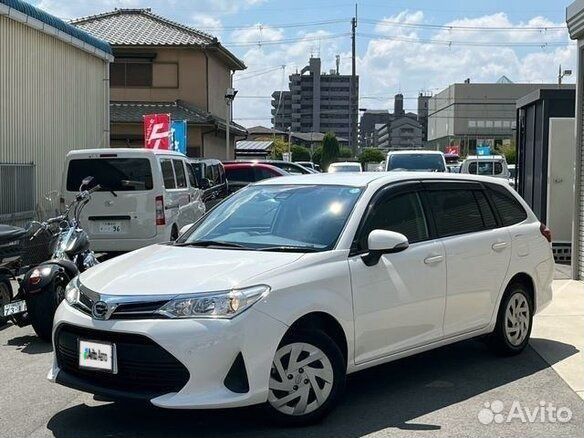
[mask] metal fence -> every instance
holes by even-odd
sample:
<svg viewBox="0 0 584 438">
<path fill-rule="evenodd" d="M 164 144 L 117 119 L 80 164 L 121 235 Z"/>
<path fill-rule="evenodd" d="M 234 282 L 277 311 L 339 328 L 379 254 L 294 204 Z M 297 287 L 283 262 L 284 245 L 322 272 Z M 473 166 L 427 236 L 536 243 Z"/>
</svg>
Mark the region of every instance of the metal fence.
<svg viewBox="0 0 584 438">
<path fill-rule="evenodd" d="M 36 183 L 35 179 L 36 171 L 36 166 L 31 163 L 0 163 L 0 223 L 7 223 L 18 224 L 26 222 L 34 218 L 36 207 Z"/>
</svg>

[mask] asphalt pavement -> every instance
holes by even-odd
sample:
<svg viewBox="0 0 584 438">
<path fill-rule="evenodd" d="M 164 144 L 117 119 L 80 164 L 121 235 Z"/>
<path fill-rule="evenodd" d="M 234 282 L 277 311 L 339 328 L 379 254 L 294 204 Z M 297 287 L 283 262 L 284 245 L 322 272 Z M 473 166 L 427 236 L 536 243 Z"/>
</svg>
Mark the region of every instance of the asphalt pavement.
<svg viewBox="0 0 584 438">
<path fill-rule="evenodd" d="M 584 429 L 584 402 L 530 346 L 519 357 L 496 358 L 481 341 L 467 341 L 350 375 L 343 403 L 320 424 L 306 428 L 290 429 L 276 427 L 267 422 L 261 408 L 255 407 L 230 410 L 195 411 L 170 411 L 139 404 L 106 403 L 94 400 L 92 396 L 50 383 L 45 378 L 51 362 L 51 346 L 39 340 L 31 329 L 8 325 L 0 329 L 0 362 L 2 369 L 0 387 L 0 436 L 9 438 L 32 437 L 66 437 L 77 438 L 109 436 L 122 437 L 254 437 L 316 437 L 352 438 L 365 436 L 378 437 L 552 437 L 581 437 Z M 542 404 L 550 404 L 557 409 L 562 407 L 565 420 L 569 409 L 570 421 L 529 420 L 526 413 L 533 412 Z M 537 339 L 538 344 L 554 342 L 555 360 L 562 360 L 579 353 L 575 347 L 556 341 Z"/>
</svg>

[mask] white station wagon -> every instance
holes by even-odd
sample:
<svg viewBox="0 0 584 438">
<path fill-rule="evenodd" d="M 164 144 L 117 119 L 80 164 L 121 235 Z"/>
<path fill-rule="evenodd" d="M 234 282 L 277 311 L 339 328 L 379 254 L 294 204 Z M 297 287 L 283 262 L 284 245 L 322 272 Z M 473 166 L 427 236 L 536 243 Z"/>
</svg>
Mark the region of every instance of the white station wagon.
<svg viewBox="0 0 584 438">
<path fill-rule="evenodd" d="M 48 377 L 57 383 L 112 399 L 142 399 L 164 408 L 216 408 L 263 404 L 274 419 L 301 425 L 321 419 L 338 401 L 349 373 L 465 339 L 487 335 L 489 345 L 503 356 L 521 353 L 529 340 L 533 315 L 550 303 L 553 265 L 549 231 L 540 221 L 502 179 L 453 174 L 397 172 L 389 173 L 322 174 L 282 177 L 247 186 L 212 210 L 173 243 L 153 245 L 102 263 L 71 281 L 54 320 L 54 363 Z"/>
</svg>

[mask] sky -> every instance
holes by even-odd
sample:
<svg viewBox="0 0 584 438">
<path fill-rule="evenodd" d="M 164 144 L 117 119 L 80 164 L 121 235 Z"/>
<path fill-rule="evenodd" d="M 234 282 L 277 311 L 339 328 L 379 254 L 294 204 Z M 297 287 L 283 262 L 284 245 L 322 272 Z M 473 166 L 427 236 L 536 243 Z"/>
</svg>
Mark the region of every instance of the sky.
<svg viewBox="0 0 584 438">
<path fill-rule="evenodd" d="M 401 92 L 404 96 L 406 110 L 416 112 L 418 93 L 435 94 L 449 85 L 470 78 L 471 82 L 494 82 L 504 75 L 514 82 L 556 83 L 559 64 L 564 69 L 576 69 L 576 47 L 565 29 L 565 10 L 572 0 L 362 0 L 357 2 L 357 72 L 359 76 L 360 98 L 359 106 L 363 109 L 393 109 L 393 95 Z M 288 88 L 288 75 L 305 66 L 311 56 L 321 56 L 323 72 L 335 68 L 335 56 L 340 55 L 340 73 L 351 73 L 350 19 L 355 15 L 355 2 L 344 0 L 38 0 L 32 0 L 33 4 L 66 20 L 121 8 L 150 7 L 153 12 L 214 35 L 246 64 L 247 69 L 234 75 L 234 86 L 239 91 L 234 104 L 234 120 L 247 127 L 258 125 L 270 126 L 270 97 L 273 91 Z M 565 83 L 574 83 L 574 76 L 563 79 Z"/>
</svg>

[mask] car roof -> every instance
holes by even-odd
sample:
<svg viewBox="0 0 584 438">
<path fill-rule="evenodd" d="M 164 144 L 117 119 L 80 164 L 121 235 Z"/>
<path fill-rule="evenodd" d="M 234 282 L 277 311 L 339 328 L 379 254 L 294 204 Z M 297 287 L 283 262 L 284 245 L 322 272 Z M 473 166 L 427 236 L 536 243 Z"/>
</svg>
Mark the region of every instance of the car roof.
<svg viewBox="0 0 584 438">
<path fill-rule="evenodd" d="M 382 186 L 389 183 L 410 180 L 479 181 L 499 184 L 502 185 L 507 181 L 500 178 L 486 176 L 466 174 L 441 173 L 437 172 L 362 172 L 360 173 L 323 173 L 285 176 L 275 179 L 264 180 L 255 184 L 262 185 L 339 185 L 355 187 L 364 187 L 370 185 Z"/>
<path fill-rule="evenodd" d="M 229 163 L 224 163 L 224 167 L 226 170 L 229 169 L 241 168 L 256 167 L 273 170 L 278 173 L 280 173 L 283 175 L 288 175 L 288 173 L 277 167 L 263 162 L 231 162 Z"/>
<path fill-rule="evenodd" d="M 156 155 L 174 155 L 178 157 L 186 157 L 185 155 L 179 152 L 175 151 L 159 149 L 131 148 L 98 148 L 94 149 L 85 149 L 73 150 L 68 152 L 67 156 L 82 156 L 104 154 L 116 154 L 121 155 L 130 153 L 133 154 Z"/>
<path fill-rule="evenodd" d="M 361 166 L 361 163 L 357 162 L 343 161 L 345 162 L 335 162 L 330 164 L 331 166 L 334 165 L 348 165 Z"/>
<path fill-rule="evenodd" d="M 392 155 L 411 154 L 439 154 L 444 155 L 443 152 L 439 151 L 425 150 L 400 150 L 398 151 L 390 151 L 389 150 L 388 155 Z"/>
</svg>

